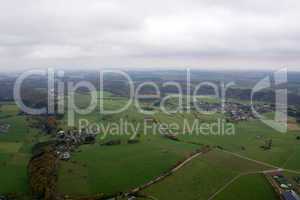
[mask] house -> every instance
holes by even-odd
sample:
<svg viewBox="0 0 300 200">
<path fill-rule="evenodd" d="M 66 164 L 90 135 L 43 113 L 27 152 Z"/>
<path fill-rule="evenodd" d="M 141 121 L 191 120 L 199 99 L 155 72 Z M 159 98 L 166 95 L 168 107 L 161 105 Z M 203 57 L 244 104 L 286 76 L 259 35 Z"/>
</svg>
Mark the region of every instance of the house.
<svg viewBox="0 0 300 200">
<path fill-rule="evenodd" d="M 0 134 L 3 133 L 7 133 L 10 127 L 10 125 L 8 124 L 0 124 Z"/>
<path fill-rule="evenodd" d="M 273 178 L 282 189 L 288 189 L 292 187 L 292 183 L 291 185 L 288 181 L 282 174 L 278 173 L 279 174 L 275 174 L 272 176 Z"/>
<path fill-rule="evenodd" d="M 290 191 L 286 191 L 282 193 L 282 196 L 284 200 L 300 200 L 300 197 L 292 190 Z"/>
<path fill-rule="evenodd" d="M 132 196 L 128 197 L 128 200 L 135 200 L 137 198 L 135 196 Z"/>
<path fill-rule="evenodd" d="M 64 153 L 60 154 L 60 159 L 65 160 L 69 160 L 71 157 L 70 153 L 68 152 L 62 152 Z"/>
<path fill-rule="evenodd" d="M 63 141 L 65 137 L 65 132 L 61 130 L 62 131 L 58 131 L 56 134 L 56 139 L 60 141 Z"/>
</svg>

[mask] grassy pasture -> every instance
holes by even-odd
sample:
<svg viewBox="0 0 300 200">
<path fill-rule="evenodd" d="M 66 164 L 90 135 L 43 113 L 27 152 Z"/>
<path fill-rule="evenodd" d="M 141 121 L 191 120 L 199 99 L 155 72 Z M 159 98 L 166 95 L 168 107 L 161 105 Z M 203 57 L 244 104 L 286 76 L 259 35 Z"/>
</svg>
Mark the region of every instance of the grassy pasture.
<svg viewBox="0 0 300 200">
<path fill-rule="evenodd" d="M 5 124 L 9 124 L 10 126 L 7 133 L 0 133 L 0 177 L 1 181 L 5 179 L 5 184 L 0 184 L 0 193 L 10 193 L 25 194 L 29 192 L 28 184 L 27 169 L 27 164 L 30 158 L 31 154 L 31 147 L 38 139 L 38 135 L 37 130 L 32 129 L 28 128 L 28 123 L 25 116 L 18 115 L 19 111 L 18 107 L 12 103 L 2 103 L 0 109 L 0 123 Z"/>
<path fill-rule="evenodd" d="M 216 196 L 215 200 L 229 200 L 227 199 L 236 200 L 241 200 L 239 199 L 248 200 L 252 200 L 254 199 L 259 200 L 263 200 L 267 199 L 270 200 L 274 200 L 278 199 L 273 189 L 266 179 L 262 174 L 254 174 L 256 175 L 251 175 L 243 176 L 238 179 L 234 182 L 226 189 L 222 192 Z"/>
<path fill-rule="evenodd" d="M 187 144 L 166 140 L 158 136 L 147 135 L 142 137 L 141 143 L 132 145 L 125 144 L 129 136 L 108 136 L 105 141 L 100 140 L 101 134 L 96 145 L 88 145 L 80 147 L 80 152 L 75 153 L 70 162 L 63 162 L 59 175 L 59 190 L 63 193 L 85 195 L 101 192 L 109 194 L 120 191 L 123 191 L 143 183 L 152 178 L 160 174 L 186 155 L 196 148 Z M 255 159 L 276 165 L 298 170 L 300 167 L 300 160 L 299 156 L 300 150 L 297 146 L 300 142 L 295 139 L 297 131 L 290 131 L 285 134 L 279 133 L 268 127 L 258 120 L 252 120 L 234 124 L 235 130 L 235 135 L 228 136 L 210 135 L 197 135 L 193 134 L 183 135 L 178 135 L 180 139 L 187 142 L 195 142 L 201 144 L 208 144 L 214 146 L 220 146 L 225 149 Z M 217 189 L 236 175 L 241 172 L 254 170 L 261 167 L 255 166 L 247 161 L 229 156 L 213 153 L 209 156 L 199 159 L 194 165 L 198 167 L 188 166 L 189 171 L 178 172 L 180 178 L 176 179 L 171 177 L 165 181 L 150 188 L 145 191 L 148 194 L 157 194 L 163 198 L 160 199 L 167 199 L 168 191 L 173 187 L 177 188 L 173 199 L 186 199 L 185 197 L 192 199 L 205 199 Z M 202 122 L 216 123 L 218 119 L 224 119 L 223 115 L 219 113 L 211 115 L 205 115 L 194 112 L 187 113 L 166 114 L 159 112 L 153 116 L 160 122 L 169 124 L 176 123 L 182 128 L 184 119 L 192 123 L 196 119 Z M 105 125 L 111 122 L 115 122 L 122 118 L 134 123 L 142 122 L 145 116 L 137 112 L 136 108 L 130 106 L 128 110 L 116 115 L 102 115 L 98 112 L 100 107 L 97 105 L 96 111 L 86 116 L 77 115 L 76 120 L 83 118 L 87 119 L 91 122 L 97 122 Z M 104 107 L 108 109 L 118 108 L 126 103 L 126 99 L 107 96 L 104 100 Z M 97 144 L 100 142 L 104 142 L 111 139 L 121 139 L 122 145 L 116 146 L 104 147 Z M 271 150 L 265 151 L 260 148 L 267 139 L 272 139 L 273 145 Z M 82 94 L 78 94 L 80 99 L 79 104 L 89 103 L 89 96 Z M 254 176 L 253 180 L 249 180 L 249 184 L 256 181 L 261 183 L 263 182 Z M 185 188 L 185 184 L 190 188 Z M 196 190 L 197 194 L 192 191 Z"/>
<path fill-rule="evenodd" d="M 165 180 L 150 187 L 143 191 L 144 194 L 160 199 L 164 200 L 165 199 L 181 200 L 182 199 L 193 200 L 200 199 L 206 200 L 223 186 L 236 176 L 241 173 L 246 172 L 253 172 L 267 169 L 266 167 L 255 164 L 257 163 L 250 162 L 246 160 L 234 157 L 234 156 L 217 151 L 213 151 L 199 157 L 190 163 L 182 169 L 171 176 L 166 178 Z"/>
<path fill-rule="evenodd" d="M 29 133 L 29 130 L 28 125 L 24 116 L 12 116 L 12 117 L 1 119 L 0 118 L 0 123 L 5 124 L 9 124 L 10 126 L 7 133 L 1 133 L 0 136 L 0 141 L 13 142 L 19 142 L 23 140 L 26 136 L 27 133 Z"/>
<path fill-rule="evenodd" d="M 18 152 L 20 148 L 22 145 L 22 143 L 10 142 L 0 142 L 0 152 L 13 153 L 14 153 Z"/>
<path fill-rule="evenodd" d="M 112 122 L 117 122 L 121 118 L 125 119 L 132 122 L 137 121 L 143 119 L 143 115 L 138 113 L 135 107 L 131 105 L 128 109 L 123 112 L 116 114 L 102 114 L 102 109 L 106 111 L 115 111 L 124 107 L 128 103 L 128 99 L 120 97 L 114 97 L 111 93 L 107 92 L 102 92 L 103 96 L 100 100 L 100 94 L 101 92 L 97 92 L 97 103 L 93 105 L 93 110 L 87 114 L 83 114 L 75 113 L 75 127 L 78 127 L 80 119 L 84 119 L 89 121 L 91 123 L 99 123 L 106 124 Z M 75 103 L 80 109 L 84 109 L 89 106 L 91 102 L 91 98 L 90 94 L 78 93 L 74 93 Z M 68 96 L 65 99 L 65 108 L 66 110 L 64 118 L 62 121 L 62 128 L 67 128 L 67 123 L 69 119 L 68 106 L 67 101 L 68 103 Z M 103 107 L 100 107 L 102 103 Z"/>
<path fill-rule="evenodd" d="M 116 192 L 125 191 L 148 181 L 166 171 L 193 151 L 200 146 L 184 143 L 167 140 L 159 135 L 141 135 L 139 144 L 127 144 L 128 135 L 109 135 L 105 140 L 101 140 L 101 132 L 95 145 L 82 145 L 77 152 L 73 153 L 70 161 L 60 163 L 58 186 L 59 192 L 72 195 L 89 195 L 99 193 L 111 194 Z M 248 157 L 291 169 L 300 170 L 300 155 L 299 141 L 295 139 L 299 131 L 291 129 L 287 134 L 278 133 L 257 120 L 235 123 L 235 135 L 231 136 L 199 135 L 191 134 L 177 136 L 182 140 L 188 142 L 196 142 L 200 144 L 208 144 L 212 146 L 220 146 L 225 149 Z M 260 170 L 265 168 L 248 161 L 219 152 L 212 152 L 195 160 L 173 176 L 169 177 L 162 182 L 145 190 L 145 194 L 152 195 L 160 199 L 206 199 L 218 189 L 240 173 L 244 172 Z M 0 177 L 13 180 L 8 184 L 0 185 L 0 193 L 15 192 L 17 187 L 20 193 L 28 192 L 26 168 L 32 146 L 35 142 L 48 139 L 39 135 L 36 130 L 29 129 L 28 124 L 24 116 L 17 116 L 18 110 L 16 105 L 1 105 L 0 122 L 12 124 L 8 133 L 0 135 Z M 87 115 L 76 115 L 76 123 L 81 118 L 108 126 L 112 122 L 118 122 L 122 118 L 134 124 L 142 123 L 146 115 L 137 112 L 135 107 L 131 106 L 124 112 L 117 114 L 104 115 L 99 112 L 100 106 L 96 104 L 96 110 Z M 159 112 L 153 116 L 161 122 L 169 124 L 176 123 L 182 128 L 184 119 L 191 123 L 196 119 L 202 122 L 215 123 L 218 118 L 223 119 L 223 115 L 219 113 L 211 115 L 205 115 L 194 112 L 190 113 L 178 113 L 169 115 Z M 261 176 L 244 176 L 217 197 L 223 199 L 231 198 L 231 193 L 240 190 L 247 194 L 246 187 L 257 185 L 267 191 L 260 196 L 254 196 L 258 199 L 271 199 L 272 195 Z M 109 93 L 104 93 L 104 108 L 114 110 L 126 104 L 127 99 L 113 96 Z M 76 92 L 76 103 L 82 109 L 90 103 L 89 95 Z M 123 144 L 112 146 L 100 146 L 99 144 L 112 139 L 120 139 Z M 273 145 L 271 150 L 265 151 L 259 147 L 268 139 L 272 139 Z M 62 121 L 62 127 L 66 128 L 67 113 Z M 252 191 L 258 193 L 261 189 L 255 186 Z M 238 192 L 240 199 L 248 199 Z"/>
<path fill-rule="evenodd" d="M 0 149 L 0 176 L 2 181 L 5 180 L 5 184 L 0 184 L 0 193 L 14 193 L 21 194 L 26 193 L 28 192 L 27 167 L 27 163 L 29 159 L 29 155 L 16 153 L 7 153 Z"/>
<path fill-rule="evenodd" d="M 59 174 L 59 180 L 58 184 L 60 192 L 68 194 L 75 194 L 82 195 L 95 194 L 99 192 L 110 194 L 127 190 L 144 183 L 161 174 L 175 165 L 177 161 L 181 160 L 197 148 L 198 146 L 190 144 L 183 144 L 178 142 L 174 142 L 159 136 L 146 136 L 142 138 L 140 143 L 136 144 L 124 144 L 113 146 L 86 145 L 80 147 L 80 152 L 75 153 L 70 162 L 66 163 L 67 162 L 62 163 Z"/>
<path fill-rule="evenodd" d="M 197 142 L 203 144 L 208 144 L 214 146 L 220 146 L 225 149 L 234 152 L 239 153 L 245 156 L 279 166 L 284 166 L 288 167 L 290 165 L 291 168 L 295 170 L 300 170 L 300 159 L 299 152 L 298 148 L 300 141 L 295 138 L 300 134 L 296 131 L 289 131 L 286 133 L 280 133 L 269 127 L 258 120 L 251 120 L 249 121 L 241 122 L 234 124 L 235 130 L 235 135 L 197 135 L 192 132 L 191 134 L 179 135 L 182 140 L 192 142 Z M 271 149 L 266 151 L 260 148 L 268 139 L 272 139 L 273 144 Z M 170 119 L 161 117 L 161 120 L 167 121 Z M 203 121 L 206 122 L 209 120 L 203 117 Z M 178 119 L 174 119 L 174 121 Z"/>
</svg>

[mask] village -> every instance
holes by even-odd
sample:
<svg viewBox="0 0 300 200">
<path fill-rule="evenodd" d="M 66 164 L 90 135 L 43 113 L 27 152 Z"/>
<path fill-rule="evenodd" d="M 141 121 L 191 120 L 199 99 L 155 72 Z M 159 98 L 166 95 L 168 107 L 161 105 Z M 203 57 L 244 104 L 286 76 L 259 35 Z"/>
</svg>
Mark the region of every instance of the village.
<svg viewBox="0 0 300 200">
<path fill-rule="evenodd" d="M 222 112 L 225 113 L 226 118 L 228 122 L 236 122 L 249 120 L 258 118 L 257 117 L 252 110 L 254 110 L 261 115 L 274 111 L 274 105 L 270 104 L 254 104 L 253 106 L 250 104 L 245 104 L 237 102 L 232 102 L 230 101 L 225 103 L 223 109 L 220 103 L 201 101 L 197 101 L 199 102 L 194 102 L 191 106 L 192 110 L 198 111 L 202 111 L 204 113 L 218 112 Z"/>
<path fill-rule="evenodd" d="M 79 131 L 76 129 L 72 129 L 74 130 L 62 131 L 64 130 L 59 130 L 56 134 L 56 139 L 55 152 L 59 157 L 62 160 L 69 160 L 71 157 L 71 152 L 72 152 L 79 146 L 83 144 L 90 144 L 94 143 L 96 138 L 96 134 L 90 133 L 88 133 L 83 129 Z"/>
</svg>

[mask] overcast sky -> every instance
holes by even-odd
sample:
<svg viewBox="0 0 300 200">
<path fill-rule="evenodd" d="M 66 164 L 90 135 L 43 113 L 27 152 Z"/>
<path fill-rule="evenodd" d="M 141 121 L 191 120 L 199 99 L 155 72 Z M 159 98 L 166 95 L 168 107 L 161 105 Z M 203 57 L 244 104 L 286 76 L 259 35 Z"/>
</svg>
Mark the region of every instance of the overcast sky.
<svg viewBox="0 0 300 200">
<path fill-rule="evenodd" d="M 143 0 L 0 0 L 0 70 L 22 70 L 28 68 L 51 67 L 73 67 L 82 69 L 96 67 L 115 67 L 120 68 L 125 67 L 146 69 L 181 68 L 187 67 L 203 69 L 222 69 L 226 68 L 247 69 L 270 69 L 284 67 L 294 70 L 300 70 L 300 0 L 153 0 L 149 1 Z"/>
</svg>

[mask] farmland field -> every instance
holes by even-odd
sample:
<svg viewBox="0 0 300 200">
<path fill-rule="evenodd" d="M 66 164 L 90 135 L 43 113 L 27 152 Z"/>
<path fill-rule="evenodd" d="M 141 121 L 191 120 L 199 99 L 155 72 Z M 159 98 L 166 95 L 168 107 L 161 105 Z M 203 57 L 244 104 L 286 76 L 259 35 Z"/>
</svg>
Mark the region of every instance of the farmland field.
<svg viewBox="0 0 300 200">
<path fill-rule="evenodd" d="M 0 116 L 7 116 L 5 117 L 0 117 L 0 124 L 9 124 L 9 128 L 7 132 L 3 133 L 0 133 L 0 172 L 1 180 L 7 180 L 4 184 L 0 184 L 0 193 L 12 193 L 25 194 L 29 192 L 28 180 L 27 171 L 27 165 L 29 160 L 31 156 L 31 148 L 38 139 L 40 137 L 37 130 L 29 128 L 29 126 L 26 120 L 26 117 L 18 115 L 19 109 L 15 104 L 10 103 L 8 104 L 2 104 L 0 110 Z M 16 187 L 18 189 L 16 192 Z"/>
<path fill-rule="evenodd" d="M 207 199 L 230 181 L 235 177 L 242 173 L 259 171 L 268 169 L 269 168 L 233 156 L 219 151 L 213 151 L 201 156 L 189 164 L 180 171 L 172 176 L 168 177 L 163 181 L 152 186 L 142 192 L 147 196 L 152 196 L 158 199 L 185 199 L 189 200 L 200 199 Z"/>
<path fill-rule="evenodd" d="M 255 174 L 257 175 L 249 175 L 241 177 L 233 183 L 225 190 L 218 195 L 215 199 L 218 200 L 228 200 L 226 199 L 239 200 L 241 199 L 246 200 L 254 200 L 252 199 L 262 200 L 266 199 L 270 200 L 274 200 L 278 199 L 278 198 L 275 194 L 273 189 L 263 175 L 259 174 Z"/>
<path fill-rule="evenodd" d="M 182 140 L 197 142 L 205 144 L 216 145 L 220 146 L 225 149 L 234 152 L 238 153 L 251 158 L 263 161 L 278 166 L 286 166 L 287 168 L 291 167 L 291 168 L 296 170 L 300 170 L 300 161 L 299 156 L 297 156 L 299 140 L 296 140 L 296 138 L 300 133 L 296 131 L 290 131 L 286 133 L 281 133 L 277 132 L 265 125 L 261 122 L 257 120 L 250 121 L 237 123 L 235 127 L 235 135 L 229 136 L 213 136 L 215 135 L 205 136 L 201 135 L 197 136 L 194 135 L 182 136 Z M 273 148 L 268 151 L 263 151 L 260 147 L 265 143 L 263 142 L 268 139 L 272 139 L 274 145 Z"/>
<path fill-rule="evenodd" d="M 258 120 L 251 120 L 235 123 L 235 132 L 231 135 L 221 135 L 209 133 L 205 135 L 197 134 L 193 131 L 185 132 L 185 121 L 192 124 L 196 120 L 202 123 L 222 123 L 215 127 L 226 125 L 223 121 L 226 117 L 220 112 L 208 115 L 193 111 L 190 113 L 184 112 L 173 114 L 167 114 L 158 110 L 151 118 L 158 123 L 170 124 L 175 123 L 179 124 L 179 130 L 168 129 L 178 137 L 178 141 L 171 140 L 159 134 L 143 134 L 144 121 L 148 116 L 139 112 L 134 106 L 130 106 L 127 110 L 117 115 L 112 114 L 106 115 L 99 113 L 100 105 L 95 105 L 95 111 L 85 115 L 75 114 L 75 127 L 79 126 L 80 119 L 87 120 L 90 124 L 95 123 L 100 124 L 108 130 L 114 130 L 109 125 L 114 122 L 118 123 L 121 118 L 136 125 L 141 124 L 139 131 L 135 135 L 133 129 L 127 134 L 106 134 L 99 131 L 95 144 L 87 144 L 79 146 L 72 154 L 71 160 L 59 162 L 57 189 L 59 193 L 72 196 L 86 196 L 100 194 L 110 195 L 126 191 L 139 186 L 157 177 L 171 169 L 201 147 L 208 145 L 214 150 L 195 159 L 173 175 L 152 186 L 140 192 L 142 194 L 164 200 L 171 199 L 203 200 L 207 199 L 229 182 L 241 174 L 254 173 L 250 175 L 243 175 L 218 194 L 214 199 L 254 199 L 272 199 L 275 194 L 260 172 L 271 168 L 226 153 L 220 150 L 224 150 L 280 167 L 296 170 L 300 170 L 299 141 L 295 138 L 300 134 L 295 128 L 284 134 L 275 131 Z M 19 188 L 18 193 L 23 194 L 29 194 L 27 167 L 28 162 L 31 156 L 31 149 L 35 143 L 48 140 L 54 137 L 45 135 L 40 131 L 29 127 L 30 119 L 23 115 L 18 115 L 19 111 L 15 104 L 1 104 L 0 123 L 10 125 L 7 133 L 0 135 L 0 172 L 4 178 L 12 177 L 13 181 L 8 184 L 0 185 L 0 193 L 9 193 L 14 192 L 14 188 Z M 117 109 L 126 104 L 127 99 L 122 97 L 115 97 L 110 93 L 104 92 L 104 109 Z M 90 99 L 88 94 L 76 93 L 75 98 L 77 107 L 84 108 L 89 105 Z M 67 129 L 68 112 L 59 122 L 59 128 Z M 270 150 L 264 150 L 260 147 L 270 138 L 274 144 Z M 119 145 L 108 146 L 103 144 L 113 140 L 121 141 Z M 133 144 L 128 143 L 132 136 L 138 137 L 138 142 Z M 295 120 L 290 119 L 290 123 L 296 124 Z M 232 193 L 236 193 L 237 197 L 233 197 Z M 252 191 L 246 191 L 250 187 Z"/>
<path fill-rule="evenodd" d="M 177 143 L 158 136 L 148 136 L 142 138 L 139 144 L 126 144 L 124 138 L 124 144 L 116 146 L 101 146 L 98 144 L 92 145 L 88 145 L 80 147 L 79 152 L 74 153 L 74 157 L 68 162 L 63 162 L 60 169 L 58 186 L 60 191 L 67 194 L 78 194 L 83 195 L 99 193 L 112 194 L 130 189 L 148 181 L 168 170 L 175 165 L 178 160 L 182 160 L 189 154 L 197 149 L 197 145 Z"/>
</svg>

